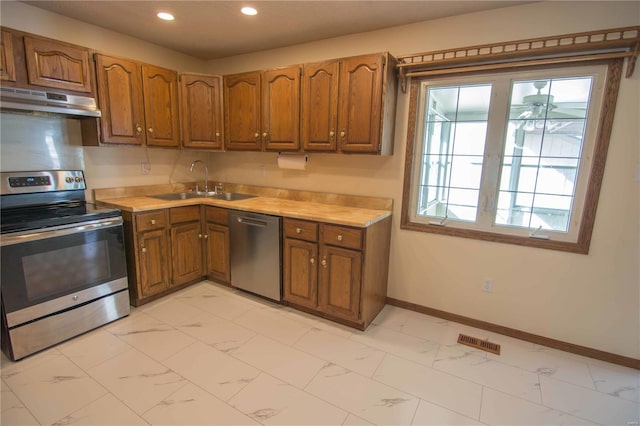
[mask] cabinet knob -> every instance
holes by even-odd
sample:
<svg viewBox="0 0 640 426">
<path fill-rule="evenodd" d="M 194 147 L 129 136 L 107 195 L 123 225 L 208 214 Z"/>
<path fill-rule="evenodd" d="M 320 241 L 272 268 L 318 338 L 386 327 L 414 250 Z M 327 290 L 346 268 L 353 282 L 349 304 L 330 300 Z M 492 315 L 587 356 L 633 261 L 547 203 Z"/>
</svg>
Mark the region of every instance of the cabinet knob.
<svg viewBox="0 0 640 426">
<path fill-rule="evenodd" d="M 256 139 L 260 137 L 260 134 L 257 130 L 254 134 L 254 136 Z"/>
<path fill-rule="evenodd" d="M 310 262 L 311 264 L 315 264 L 315 259 L 314 258 L 310 258 Z"/>
<path fill-rule="evenodd" d="M 142 128 L 139 124 L 136 124 L 136 132 L 139 136 L 141 134 L 143 129 Z"/>
<path fill-rule="evenodd" d="M 340 135 L 343 139 L 346 135 L 346 132 L 344 130 L 340 132 Z"/>
<path fill-rule="evenodd" d="M 198 238 L 201 239 L 203 238 L 203 235 L 202 234 L 198 234 Z"/>
<path fill-rule="evenodd" d="M 153 225 L 154 225 L 158 222 L 154 219 L 152 219 L 151 221 L 150 219 L 150 224 Z"/>
<path fill-rule="evenodd" d="M 216 138 L 219 138 L 220 136 L 220 132 L 216 132 L 215 134 Z"/>
<path fill-rule="evenodd" d="M 263 138 L 267 138 L 268 137 L 268 133 L 267 132 L 263 132 L 262 135 Z"/>
<path fill-rule="evenodd" d="M 204 237 L 204 239 L 208 239 L 208 234 L 205 234 Z"/>
<path fill-rule="evenodd" d="M 147 249 L 144 247 L 142 247 L 141 251 L 143 254 L 147 252 Z"/>
<path fill-rule="evenodd" d="M 149 133 L 153 133 L 153 128 L 150 127 L 148 130 Z"/>
<path fill-rule="evenodd" d="M 326 258 L 323 258 L 321 262 L 321 264 L 325 269 L 327 266 L 327 262 Z"/>
<path fill-rule="evenodd" d="M 335 133 L 332 129 L 329 133 L 330 138 L 333 138 L 335 135 Z"/>
<path fill-rule="evenodd" d="M 338 241 L 343 241 L 343 237 L 344 239 L 343 235 L 339 234 L 337 237 Z"/>
<path fill-rule="evenodd" d="M 303 231 L 303 229 L 298 227 L 297 226 L 296 231 L 297 234 L 301 234 Z"/>
</svg>

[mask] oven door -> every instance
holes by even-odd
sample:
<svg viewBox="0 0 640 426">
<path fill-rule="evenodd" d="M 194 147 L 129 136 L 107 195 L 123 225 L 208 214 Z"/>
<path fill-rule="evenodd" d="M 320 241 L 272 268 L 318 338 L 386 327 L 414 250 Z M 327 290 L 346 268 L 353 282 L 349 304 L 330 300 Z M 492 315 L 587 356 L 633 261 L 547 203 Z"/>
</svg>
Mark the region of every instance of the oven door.
<svg viewBox="0 0 640 426">
<path fill-rule="evenodd" d="M 3 235 L 1 243 L 1 285 L 2 305 L 6 318 L 6 324 L 9 328 L 89 302 L 127 288 L 127 278 L 123 234 L 122 217 L 104 219 L 20 233 Z"/>
</svg>

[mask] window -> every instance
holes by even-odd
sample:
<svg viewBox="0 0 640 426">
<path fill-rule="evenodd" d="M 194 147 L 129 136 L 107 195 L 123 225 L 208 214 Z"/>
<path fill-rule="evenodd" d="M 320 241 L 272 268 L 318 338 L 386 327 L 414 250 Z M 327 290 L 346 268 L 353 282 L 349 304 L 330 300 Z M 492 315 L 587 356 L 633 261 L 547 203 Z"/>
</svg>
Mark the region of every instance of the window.
<svg viewBox="0 0 640 426">
<path fill-rule="evenodd" d="M 613 113 L 602 106 L 609 105 L 607 94 L 615 99 L 615 92 L 607 85 L 620 80 L 609 64 L 570 66 L 458 77 L 416 78 L 412 81 L 407 153 L 411 160 L 406 162 L 402 228 L 586 253 L 589 243 L 609 133 L 603 136 L 602 127 L 610 127 Z"/>
</svg>

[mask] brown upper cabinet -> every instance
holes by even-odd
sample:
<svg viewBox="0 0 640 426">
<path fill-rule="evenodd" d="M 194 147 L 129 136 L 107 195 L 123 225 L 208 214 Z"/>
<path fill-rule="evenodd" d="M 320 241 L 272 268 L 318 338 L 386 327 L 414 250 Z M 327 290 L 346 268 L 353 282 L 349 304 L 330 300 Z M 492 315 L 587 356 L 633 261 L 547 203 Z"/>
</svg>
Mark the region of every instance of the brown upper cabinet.
<svg viewBox="0 0 640 426">
<path fill-rule="evenodd" d="M 1 33 L 0 56 L 0 80 L 5 81 L 9 81 L 16 82 L 16 71 L 12 35 L 9 31 L 2 29 Z"/>
<path fill-rule="evenodd" d="M 97 54 L 96 59 L 99 104 L 102 112 L 101 127 L 101 142 L 111 144 L 127 144 L 163 147 L 179 147 L 180 141 L 177 72 L 127 59 Z"/>
<path fill-rule="evenodd" d="M 88 96 L 95 95 L 95 77 L 91 50 L 85 47 L 43 37 L 2 26 L 2 40 L 0 58 L 1 63 L 0 78 L 5 86 L 42 90 L 53 89 L 57 92 Z"/>
<path fill-rule="evenodd" d="M 224 77 L 225 148 L 231 150 L 299 151 L 300 147 L 299 132 L 300 66 L 293 66 L 285 68 L 229 75 Z"/>
<path fill-rule="evenodd" d="M 90 58 L 91 54 L 89 49 L 61 42 L 34 36 L 25 36 L 24 41 L 28 78 L 30 84 L 51 88 L 71 90 L 81 92 L 92 92 L 91 76 L 92 70 Z"/>
<path fill-rule="evenodd" d="M 224 128 L 222 106 L 222 76 L 186 73 L 180 75 L 181 119 L 183 147 L 193 148 L 223 149 L 223 132 Z"/>
<path fill-rule="evenodd" d="M 305 151 L 337 151 L 347 153 L 359 153 L 391 155 L 393 151 L 393 138 L 397 81 L 394 74 L 396 60 L 386 52 L 378 54 L 353 57 L 313 64 L 305 64 L 303 69 L 302 88 L 302 146 Z"/>
</svg>

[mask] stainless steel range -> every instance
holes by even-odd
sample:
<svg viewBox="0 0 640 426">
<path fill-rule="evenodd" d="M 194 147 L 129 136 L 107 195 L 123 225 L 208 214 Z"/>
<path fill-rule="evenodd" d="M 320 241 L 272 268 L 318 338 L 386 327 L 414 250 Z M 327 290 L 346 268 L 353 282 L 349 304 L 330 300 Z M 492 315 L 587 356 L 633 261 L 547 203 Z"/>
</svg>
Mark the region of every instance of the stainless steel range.
<svg viewBox="0 0 640 426">
<path fill-rule="evenodd" d="M 0 193 L 1 231 L 0 238 L 2 332 L 2 350 L 14 361 L 129 314 L 129 298 L 123 235 L 123 223 L 120 210 L 99 208 L 85 201 L 84 191 L 86 187 L 83 172 L 78 170 L 57 170 L 53 171 L 0 172 Z"/>
</svg>

